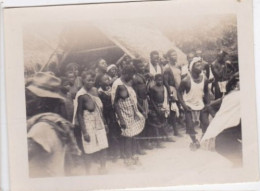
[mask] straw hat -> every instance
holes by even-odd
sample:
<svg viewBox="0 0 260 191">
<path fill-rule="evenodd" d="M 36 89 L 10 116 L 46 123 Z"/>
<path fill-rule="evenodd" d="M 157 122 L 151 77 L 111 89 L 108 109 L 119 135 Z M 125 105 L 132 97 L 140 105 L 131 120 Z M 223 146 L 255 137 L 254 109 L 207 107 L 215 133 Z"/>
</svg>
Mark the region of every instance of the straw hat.
<svg viewBox="0 0 260 191">
<path fill-rule="evenodd" d="M 49 72 L 40 72 L 36 73 L 32 80 L 32 81 L 28 87 L 26 88 L 36 95 L 40 97 L 56 98 L 61 99 L 65 99 L 59 92 L 61 84 L 61 80 L 54 75 L 53 73 Z"/>
</svg>

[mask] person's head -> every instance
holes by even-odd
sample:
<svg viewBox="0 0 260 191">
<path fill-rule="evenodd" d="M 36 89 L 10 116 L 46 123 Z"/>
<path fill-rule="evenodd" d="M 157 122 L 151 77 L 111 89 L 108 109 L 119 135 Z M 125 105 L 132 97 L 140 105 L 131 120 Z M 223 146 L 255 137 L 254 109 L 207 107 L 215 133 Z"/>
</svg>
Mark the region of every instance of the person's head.
<svg viewBox="0 0 260 191">
<path fill-rule="evenodd" d="M 175 64 L 177 60 L 177 53 L 174 49 L 169 49 L 171 50 L 168 50 L 167 55 L 168 61 L 169 59 L 170 64 Z"/>
<path fill-rule="evenodd" d="M 152 51 L 150 54 L 150 60 L 153 65 L 159 64 L 160 62 L 159 52 L 157 51 Z"/>
<path fill-rule="evenodd" d="M 100 79 L 97 79 L 99 85 L 102 87 L 110 86 L 111 82 L 109 76 L 106 74 L 102 75 L 98 78 Z"/>
<path fill-rule="evenodd" d="M 145 71 L 145 65 L 141 59 L 133 59 L 133 64 L 135 68 L 138 73 L 144 73 Z"/>
<path fill-rule="evenodd" d="M 217 59 L 220 63 L 224 63 L 224 60 L 227 55 L 227 52 L 223 51 L 225 50 L 220 50 L 217 55 Z"/>
<path fill-rule="evenodd" d="M 162 74 L 156 74 L 155 77 L 155 82 L 157 86 L 162 86 L 163 84 L 163 78 Z"/>
<path fill-rule="evenodd" d="M 135 73 L 135 68 L 131 65 L 127 65 L 123 68 L 122 73 L 121 77 L 123 78 L 123 81 L 124 79 L 127 83 L 128 82 L 132 80 Z"/>
<path fill-rule="evenodd" d="M 126 55 L 123 60 L 125 63 L 129 63 L 131 61 L 131 57 L 128 55 Z"/>
<path fill-rule="evenodd" d="M 129 96 L 127 89 L 124 85 L 119 85 L 117 90 L 118 92 L 118 97 L 124 99 L 128 98 Z"/>
<path fill-rule="evenodd" d="M 76 63 L 72 63 L 74 62 L 70 63 L 67 65 L 65 71 L 66 69 L 66 73 L 71 73 L 69 72 L 74 73 L 75 76 L 78 76 L 79 74 L 79 65 Z"/>
<path fill-rule="evenodd" d="M 107 62 L 103 59 L 99 59 L 97 63 L 97 68 L 100 72 L 104 72 L 105 73 L 107 69 Z"/>
<path fill-rule="evenodd" d="M 54 113 L 58 111 L 56 108 L 60 107 L 64 102 L 65 98 L 60 92 L 61 88 L 61 82 L 60 78 L 58 78 L 51 72 L 38 72 L 40 73 L 36 73 L 31 82 L 26 88 L 26 100 L 27 116 L 31 116 L 39 113 L 50 112 L 54 112 Z"/>
<path fill-rule="evenodd" d="M 67 94 L 67 92 L 69 92 L 72 85 L 70 81 L 67 79 L 66 79 L 62 80 L 62 82 L 61 89 L 62 93 Z"/>
<path fill-rule="evenodd" d="M 195 74 L 199 74 L 201 73 L 203 68 L 202 63 L 202 61 L 200 57 L 195 57 L 190 64 L 189 68 L 190 72 Z"/>
<path fill-rule="evenodd" d="M 96 76 L 94 72 L 92 71 L 86 71 L 88 72 L 83 72 L 82 75 L 82 81 L 85 88 L 86 89 L 88 90 L 92 88 L 93 87 L 94 87 L 95 82 L 95 78 Z"/>
<path fill-rule="evenodd" d="M 76 78 L 74 73 L 72 71 L 68 71 L 67 70 L 65 78 L 66 77 L 69 81 L 70 83 L 74 84 Z"/>
<path fill-rule="evenodd" d="M 107 74 L 112 77 L 114 77 L 118 75 L 118 69 L 116 65 L 112 64 L 108 66 L 107 69 Z"/>
</svg>

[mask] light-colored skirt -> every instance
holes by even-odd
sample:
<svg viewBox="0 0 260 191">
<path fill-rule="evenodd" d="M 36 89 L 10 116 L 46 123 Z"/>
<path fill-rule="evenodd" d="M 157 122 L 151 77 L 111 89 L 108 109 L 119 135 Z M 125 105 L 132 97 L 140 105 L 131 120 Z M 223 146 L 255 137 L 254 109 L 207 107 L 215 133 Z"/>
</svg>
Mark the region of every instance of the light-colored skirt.
<svg viewBox="0 0 260 191">
<path fill-rule="evenodd" d="M 107 136 L 104 124 L 102 119 L 98 111 L 99 110 L 96 110 L 92 112 L 85 110 L 84 113 L 84 120 L 87 132 L 90 137 L 90 141 L 89 142 L 85 141 L 83 135 L 82 137 L 83 143 L 83 147 L 86 154 L 89 154 L 94 153 L 103 149 L 108 148 L 108 143 Z"/>
</svg>

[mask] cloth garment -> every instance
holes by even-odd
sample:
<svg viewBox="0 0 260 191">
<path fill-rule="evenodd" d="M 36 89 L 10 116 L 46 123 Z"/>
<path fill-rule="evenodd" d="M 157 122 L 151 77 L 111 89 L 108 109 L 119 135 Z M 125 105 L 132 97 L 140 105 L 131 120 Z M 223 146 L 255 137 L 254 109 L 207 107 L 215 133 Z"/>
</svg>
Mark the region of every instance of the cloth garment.
<svg viewBox="0 0 260 191">
<path fill-rule="evenodd" d="M 105 127 L 102 119 L 98 110 L 99 109 L 96 109 L 92 112 L 90 112 L 86 110 L 84 112 L 83 118 L 84 116 L 84 122 L 86 125 L 86 131 L 90 137 L 90 141 L 88 142 L 85 141 L 83 136 L 82 134 L 83 144 L 83 148 L 85 153 L 88 154 L 94 153 L 103 149 L 108 148 L 108 142 Z"/>
<path fill-rule="evenodd" d="M 80 154 L 80 150 L 78 149 L 75 138 L 73 132 L 73 126 L 70 122 L 63 118 L 60 115 L 53 113 L 48 112 L 50 113 L 43 113 L 36 115 L 32 117 L 27 120 L 27 131 L 29 135 L 29 133 L 34 125 L 40 122 L 43 122 L 49 124 L 57 134 L 57 135 L 64 145 L 68 145 L 69 151 L 71 154 L 78 155 Z"/>
<path fill-rule="evenodd" d="M 221 93 L 226 93 L 226 86 L 228 81 L 224 81 L 220 82 L 221 81 L 218 82 L 219 88 Z"/>
<path fill-rule="evenodd" d="M 188 63 L 187 65 L 183 65 L 181 68 L 181 75 L 183 76 L 188 74 L 189 70 Z"/>
<path fill-rule="evenodd" d="M 120 109 L 121 113 L 125 123 L 126 127 L 125 129 L 121 129 L 122 133 L 122 136 L 131 137 L 132 137 L 141 133 L 144 128 L 145 123 L 145 119 L 143 115 L 139 112 L 130 97 L 129 97 L 125 99 L 119 99 L 117 104 Z"/>
<path fill-rule="evenodd" d="M 190 77 L 191 85 L 190 90 L 187 94 L 187 92 L 184 93 L 183 98 L 184 101 L 186 105 L 190 107 L 193 110 L 202 110 L 204 108 L 204 104 L 203 100 L 204 92 L 204 75 L 202 75 L 203 77 L 200 83 L 198 83 L 194 82 L 194 81 L 190 74 L 189 73 Z"/>
<path fill-rule="evenodd" d="M 240 91 L 234 90 L 228 94 L 224 97 L 221 105 L 219 111 L 218 111 L 208 127 L 208 128 L 201 141 L 202 142 L 215 137 L 222 132 L 222 131 L 231 127 L 237 126 L 240 122 L 241 118 L 240 105 Z"/>
<path fill-rule="evenodd" d="M 155 66 L 150 62 L 149 65 L 149 73 L 153 75 L 154 76 L 157 74 L 162 74 L 163 71 L 161 66 L 158 64 Z"/>
<path fill-rule="evenodd" d="M 150 100 L 149 111 L 148 118 L 147 122 L 149 127 L 150 126 L 156 128 L 161 128 L 166 127 L 167 123 L 167 119 L 170 113 L 170 109 L 168 99 L 168 95 L 166 87 L 164 85 L 164 99 L 163 103 L 158 104 L 158 103 L 154 103 L 153 100 Z M 162 115 L 158 114 L 158 110 L 163 113 Z M 154 104 L 156 105 L 155 107 Z M 153 101 L 153 104 L 152 103 Z"/>
<path fill-rule="evenodd" d="M 199 120 L 199 124 L 194 123 L 192 113 L 194 111 L 185 111 L 186 130 L 187 135 L 188 134 L 192 134 L 191 135 L 195 133 L 195 129 L 193 129 L 197 126 L 200 126 L 202 130 L 202 133 L 205 133 L 209 124 L 209 114 L 206 110 L 202 110 L 200 111 L 196 111 L 199 112 Z M 197 118 L 198 116 L 198 115 L 196 116 Z"/>
<path fill-rule="evenodd" d="M 192 120 L 195 124 L 197 122 L 199 125 L 200 119 L 200 111 L 194 110 L 192 111 L 191 112 L 192 116 Z"/>
<path fill-rule="evenodd" d="M 115 107 L 115 102 L 114 104 L 117 89 L 119 85 L 124 85 L 126 88 L 128 92 L 129 97 L 125 100 L 119 99 L 117 104 L 120 109 L 121 112 L 125 122 L 126 122 L 126 129 L 121 129 L 123 137 L 124 136 L 128 136 L 130 137 L 138 134 L 141 133 L 144 128 L 145 122 L 145 118 L 139 111 L 137 107 L 137 99 L 136 94 L 133 88 L 127 84 L 122 81 L 119 77 L 114 83 L 112 87 L 111 96 L 111 100 L 114 107 Z"/>
<path fill-rule="evenodd" d="M 180 115 L 179 109 L 175 101 L 174 103 L 170 103 L 170 110 L 175 112 L 176 113 L 176 117 L 179 117 Z"/>
<path fill-rule="evenodd" d="M 53 127 L 49 124 L 45 122 L 38 122 L 32 126 L 28 132 L 27 139 L 28 137 L 28 148 L 29 152 L 33 152 L 34 154 L 29 160 L 29 171 L 30 177 L 47 177 L 60 176 L 64 176 L 64 165 L 66 145 L 64 145 L 62 141 L 58 136 Z M 40 145 L 40 149 L 36 147 L 36 144 Z"/>
</svg>

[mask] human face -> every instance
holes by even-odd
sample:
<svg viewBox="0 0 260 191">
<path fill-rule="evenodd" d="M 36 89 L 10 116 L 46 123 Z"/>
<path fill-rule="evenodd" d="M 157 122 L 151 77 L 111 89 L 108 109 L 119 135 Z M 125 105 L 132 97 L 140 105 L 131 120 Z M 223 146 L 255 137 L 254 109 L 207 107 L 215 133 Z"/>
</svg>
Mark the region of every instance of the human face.
<svg viewBox="0 0 260 191">
<path fill-rule="evenodd" d="M 70 83 L 74 84 L 75 78 L 75 76 L 73 72 L 71 71 L 67 73 L 67 77 Z"/>
<path fill-rule="evenodd" d="M 139 73 L 144 73 L 145 69 L 145 66 L 143 62 L 141 62 L 137 64 L 137 69 Z"/>
<path fill-rule="evenodd" d="M 194 64 L 192 68 L 192 72 L 199 74 L 201 73 L 203 68 L 202 63 L 203 62 L 199 61 L 195 63 Z"/>
<path fill-rule="evenodd" d="M 118 68 L 115 67 L 111 68 L 108 72 L 108 74 L 112 77 L 116 76 L 117 74 L 117 69 Z"/>
<path fill-rule="evenodd" d="M 95 81 L 95 77 L 94 79 L 91 75 L 87 75 L 83 80 L 84 86 L 86 89 L 92 89 L 90 88 L 94 87 Z"/>
<path fill-rule="evenodd" d="M 101 80 L 101 85 L 109 86 L 110 84 L 110 80 L 108 75 L 104 75 Z"/>
<path fill-rule="evenodd" d="M 174 64 L 177 60 L 177 54 L 174 50 L 174 52 L 171 52 L 169 56 L 169 59 L 170 63 Z"/>
<path fill-rule="evenodd" d="M 163 80 L 162 76 L 157 76 L 159 77 L 156 77 L 155 81 L 157 86 L 162 86 L 163 84 Z"/>
<path fill-rule="evenodd" d="M 132 80 L 133 78 L 133 74 L 124 74 L 123 77 L 126 82 L 128 82 Z"/>
<path fill-rule="evenodd" d="M 160 58 L 159 59 L 159 54 L 152 54 L 151 57 L 151 63 L 154 65 L 159 64 Z"/>
<path fill-rule="evenodd" d="M 101 59 L 98 64 L 98 68 L 103 71 L 106 71 L 107 69 L 107 64 L 105 60 L 103 59 Z"/>
</svg>

